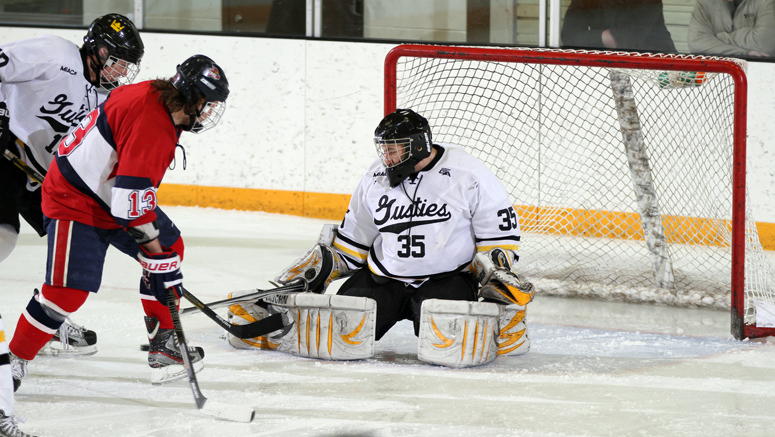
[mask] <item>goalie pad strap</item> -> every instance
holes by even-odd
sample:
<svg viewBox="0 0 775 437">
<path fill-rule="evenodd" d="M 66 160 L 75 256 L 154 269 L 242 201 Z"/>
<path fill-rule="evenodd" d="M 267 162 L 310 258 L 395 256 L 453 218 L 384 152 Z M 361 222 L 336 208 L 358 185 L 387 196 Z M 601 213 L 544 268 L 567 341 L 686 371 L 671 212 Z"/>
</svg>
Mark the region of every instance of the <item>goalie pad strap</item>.
<svg viewBox="0 0 775 437">
<path fill-rule="evenodd" d="M 420 328 L 418 338 L 418 357 L 421 361 L 455 368 L 475 366 L 485 364 L 495 359 L 498 355 L 497 338 L 499 334 L 499 320 L 503 312 L 502 306 L 495 303 L 429 299 L 422 302 Z"/>
</svg>

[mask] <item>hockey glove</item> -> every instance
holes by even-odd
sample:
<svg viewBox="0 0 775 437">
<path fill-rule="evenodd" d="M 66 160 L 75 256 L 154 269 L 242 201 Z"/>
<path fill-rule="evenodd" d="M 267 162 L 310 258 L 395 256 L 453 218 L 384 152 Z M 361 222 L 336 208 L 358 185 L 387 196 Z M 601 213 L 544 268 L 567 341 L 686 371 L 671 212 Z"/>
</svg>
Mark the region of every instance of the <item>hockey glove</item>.
<svg viewBox="0 0 775 437">
<path fill-rule="evenodd" d="M 11 134 L 9 126 L 9 112 L 7 106 L 5 102 L 0 102 L 0 155 L 2 155 L 6 149 L 10 148 L 11 144 Z"/>
<path fill-rule="evenodd" d="M 532 284 L 511 271 L 511 262 L 509 254 L 500 248 L 495 248 L 487 252 L 478 252 L 472 262 L 472 269 L 481 285 L 479 296 L 487 300 L 493 300 L 508 304 L 517 304 L 523 306 L 530 302 L 534 294 L 534 288 Z"/>
<path fill-rule="evenodd" d="M 163 248 L 164 252 L 158 253 L 150 253 L 141 245 L 141 251 L 138 255 L 138 259 L 143 268 L 143 279 L 144 284 L 154 295 L 158 301 L 166 305 L 166 290 L 172 288 L 178 299 L 185 294 L 182 285 L 182 274 L 180 270 L 181 261 L 176 251 L 167 248 Z"/>
</svg>

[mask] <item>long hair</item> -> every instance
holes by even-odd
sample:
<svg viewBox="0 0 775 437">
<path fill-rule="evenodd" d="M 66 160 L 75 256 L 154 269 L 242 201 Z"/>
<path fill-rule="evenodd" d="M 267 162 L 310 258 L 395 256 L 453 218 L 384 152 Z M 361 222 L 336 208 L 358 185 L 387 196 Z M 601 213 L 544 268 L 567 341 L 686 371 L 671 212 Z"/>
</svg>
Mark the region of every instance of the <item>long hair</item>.
<svg viewBox="0 0 775 437">
<path fill-rule="evenodd" d="M 154 79 L 151 85 L 158 94 L 158 101 L 164 104 L 169 112 L 172 113 L 176 112 L 182 109 L 187 114 L 195 113 L 198 108 L 198 102 L 192 102 L 188 100 L 186 96 L 173 86 L 171 79 Z"/>
</svg>

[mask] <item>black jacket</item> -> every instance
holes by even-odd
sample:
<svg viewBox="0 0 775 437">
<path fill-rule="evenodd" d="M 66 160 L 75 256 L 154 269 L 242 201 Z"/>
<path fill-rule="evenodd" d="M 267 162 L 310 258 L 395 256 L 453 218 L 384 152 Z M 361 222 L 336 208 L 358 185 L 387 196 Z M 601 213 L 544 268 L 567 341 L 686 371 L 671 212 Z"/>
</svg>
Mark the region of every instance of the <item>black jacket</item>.
<svg viewBox="0 0 775 437">
<path fill-rule="evenodd" d="M 602 32 L 609 28 L 617 43 L 617 49 L 655 52 L 676 53 L 676 48 L 665 25 L 661 0 L 572 0 L 564 18 L 561 34 L 562 46 L 566 48 L 606 49 L 602 42 Z"/>
</svg>

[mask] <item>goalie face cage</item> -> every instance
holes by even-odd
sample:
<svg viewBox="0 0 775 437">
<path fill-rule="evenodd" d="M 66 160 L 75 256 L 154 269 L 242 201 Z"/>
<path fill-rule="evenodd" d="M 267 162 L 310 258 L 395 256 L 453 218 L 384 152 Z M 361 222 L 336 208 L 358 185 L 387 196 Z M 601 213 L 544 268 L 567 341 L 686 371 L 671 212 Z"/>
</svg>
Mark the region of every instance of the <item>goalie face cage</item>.
<svg viewBox="0 0 775 437">
<path fill-rule="evenodd" d="M 435 142 L 458 143 L 489 166 L 505 185 L 520 216 L 523 234 L 518 270 L 533 281 L 540 293 L 692 307 L 731 308 L 733 336 L 738 339 L 775 334 L 775 329 L 756 325 L 758 303 L 775 302 L 771 268 L 760 245 L 755 224 L 746 209 L 746 126 L 747 84 L 744 61 L 694 56 L 531 49 L 512 49 L 403 45 L 390 50 L 385 62 L 385 115 L 399 108 L 411 108 L 429 120 Z"/>
</svg>

